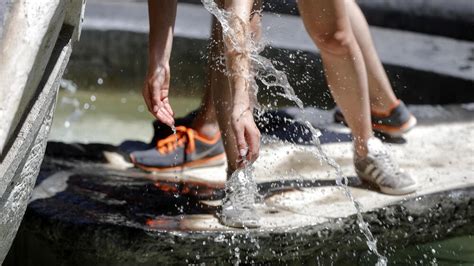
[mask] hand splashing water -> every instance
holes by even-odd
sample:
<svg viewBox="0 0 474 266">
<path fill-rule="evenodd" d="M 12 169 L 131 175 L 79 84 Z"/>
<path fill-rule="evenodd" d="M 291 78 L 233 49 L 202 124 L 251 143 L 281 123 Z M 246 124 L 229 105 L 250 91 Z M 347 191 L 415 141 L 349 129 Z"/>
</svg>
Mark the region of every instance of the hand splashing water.
<svg viewBox="0 0 474 266">
<path fill-rule="evenodd" d="M 281 96 L 292 101 L 304 112 L 304 106 L 302 102 L 295 93 L 293 88 L 289 83 L 286 74 L 282 71 L 276 69 L 270 60 L 260 55 L 261 47 L 251 39 L 247 40 L 245 47 L 240 47 L 237 39 L 236 34 L 230 26 L 228 21 L 232 14 L 218 8 L 217 4 L 212 0 L 201 0 L 204 6 L 210 13 L 214 15 L 221 25 L 224 38 L 228 38 L 234 49 L 245 52 L 249 54 L 254 76 L 264 84 L 267 90 L 274 88 L 281 88 L 284 92 L 277 92 L 276 95 Z M 380 266 L 387 265 L 388 261 L 386 257 L 380 254 L 377 248 L 377 241 L 370 230 L 368 223 L 364 219 L 362 215 L 362 206 L 353 196 L 348 186 L 348 179 L 343 174 L 340 166 L 324 152 L 319 141 L 320 131 L 316 129 L 307 121 L 303 121 L 312 134 L 313 138 L 312 142 L 317 148 L 319 154 L 314 153 L 316 158 L 320 158 L 335 170 L 337 177 L 336 182 L 339 187 L 343 189 L 345 196 L 352 202 L 357 213 L 358 226 L 366 238 L 368 248 L 379 258 L 376 265 Z M 237 170 L 236 174 L 243 174 L 248 180 L 253 180 L 252 168 L 247 166 L 241 172 Z M 253 84 L 255 96 L 259 92 L 255 82 L 250 81 L 249 84 Z"/>
</svg>

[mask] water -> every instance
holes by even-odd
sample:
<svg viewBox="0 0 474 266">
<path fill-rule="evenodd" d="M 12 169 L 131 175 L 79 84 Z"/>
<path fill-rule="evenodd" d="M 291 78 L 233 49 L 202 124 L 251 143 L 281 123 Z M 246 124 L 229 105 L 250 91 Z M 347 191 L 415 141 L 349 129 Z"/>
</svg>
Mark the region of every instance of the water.
<svg viewBox="0 0 474 266">
<path fill-rule="evenodd" d="M 173 125 L 172 124 L 171 129 L 175 138 L 175 147 L 178 148 L 179 146 L 178 137 L 175 125 Z M 178 165 L 178 153 L 176 153 L 174 157 L 174 165 Z M 178 176 L 175 176 L 175 178 L 178 178 Z"/>
<path fill-rule="evenodd" d="M 286 74 L 282 71 L 277 70 L 269 59 L 259 55 L 261 51 L 261 47 L 247 34 L 244 45 L 237 37 L 238 35 L 229 24 L 229 19 L 234 19 L 232 14 L 218 8 L 217 4 L 212 0 L 202 0 L 203 5 L 209 12 L 215 16 L 222 26 L 223 38 L 230 41 L 234 49 L 248 55 L 252 65 L 253 76 L 251 74 L 249 84 L 254 84 L 253 77 L 254 76 L 264 84 L 267 90 L 274 88 L 281 88 L 284 92 L 277 92 L 275 96 L 281 96 L 292 101 L 302 110 L 304 110 L 304 106 L 302 102 L 295 93 L 293 88 L 289 83 Z M 347 197 L 353 204 L 356 210 L 357 214 L 359 228 L 366 238 L 368 247 L 378 258 L 376 265 L 387 265 L 387 258 L 379 253 L 377 246 L 377 241 L 370 230 L 369 225 L 364 220 L 362 214 L 362 206 L 359 202 L 355 200 L 348 186 L 348 180 L 343 174 L 339 165 L 325 154 L 318 140 L 320 132 L 312 126 L 309 122 L 305 121 L 306 126 L 310 129 L 313 136 L 313 142 L 317 147 L 319 154 L 315 154 L 315 158 L 320 158 L 336 170 L 337 180 L 337 185 L 341 187 Z M 248 170 L 244 170 L 248 178 L 253 178 Z M 255 94 L 258 94 L 258 87 L 254 85 Z"/>
<path fill-rule="evenodd" d="M 129 85 L 108 84 L 108 80 L 104 80 L 104 85 L 93 84 L 89 86 L 83 85 L 73 94 L 64 88 L 59 91 L 58 102 L 53 123 L 50 139 L 56 141 L 89 143 L 93 142 L 106 143 L 118 145 L 125 139 L 142 141 L 148 143 L 152 137 L 153 129 L 151 122 L 154 118 L 147 110 L 140 91 L 141 82 Z M 177 117 L 185 115 L 199 106 L 200 100 L 197 96 L 184 94 L 190 90 L 188 88 L 174 87 L 171 93 L 170 100 Z M 79 80 L 82 78 L 72 76 L 72 80 Z M 120 82 L 126 84 L 126 80 Z"/>
<path fill-rule="evenodd" d="M 78 99 L 74 97 L 77 91 L 77 86 L 74 82 L 70 80 L 62 79 L 60 82 L 60 87 L 69 95 L 61 97 L 60 106 L 70 106 L 74 109 L 69 115 L 64 122 L 64 127 L 69 128 L 71 124 L 80 119 L 84 112 L 86 110 L 89 108 L 89 104 L 82 106 Z"/>
</svg>

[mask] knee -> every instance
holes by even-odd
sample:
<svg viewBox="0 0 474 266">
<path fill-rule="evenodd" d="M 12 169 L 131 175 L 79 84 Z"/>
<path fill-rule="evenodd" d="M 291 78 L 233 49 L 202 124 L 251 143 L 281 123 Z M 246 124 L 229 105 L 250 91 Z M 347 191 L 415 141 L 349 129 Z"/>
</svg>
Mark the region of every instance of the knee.
<svg viewBox="0 0 474 266">
<path fill-rule="evenodd" d="M 335 55 L 345 55 L 349 53 L 352 47 L 352 46 L 356 44 L 355 39 L 351 30 L 339 30 L 334 32 L 317 32 L 312 35 L 315 42 L 318 47 L 322 53 L 327 53 Z"/>
</svg>

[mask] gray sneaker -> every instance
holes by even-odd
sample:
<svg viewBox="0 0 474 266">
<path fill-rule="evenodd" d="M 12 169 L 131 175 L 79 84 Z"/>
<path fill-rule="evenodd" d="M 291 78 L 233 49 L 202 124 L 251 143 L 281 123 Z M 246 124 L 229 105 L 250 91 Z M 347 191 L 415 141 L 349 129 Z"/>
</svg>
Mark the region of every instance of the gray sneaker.
<svg viewBox="0 0 474 266">
<path fill-rule="evenodd" d="M 368 142 L 368 153 L 367 157 L 361 158 L 356 155 L 354 157 L 355 170 L 358 176 L 362 179 L 370 183 L 377 185 L 384 194 L 401 195 L 411 193 L 416 191 L 417 187 L 416 181 L 409 175 L 403 172 L 389 154 L 380 140 L 372 137 Z"/>
<path fill-rule="evenodd" d="M 371 114 L 372 126 L 374 131 L 388 135 L 392 137 L 401 137 L 405 133 L 411 130 L 417 124 L 417 120 L 410 112 L 403 102 L 399 100 L 396 105 L 392 107 L 388 113 L 384 114 L 377 113 L 373 112 Z M 341 123 L 347 125 L 343 114 L 340 109 L 336 108 L 334 115 L 335 123 Z"/>
<path fill-rule="evenodd" d="M 259 218 L 255 208 L 255 201 L 257 193 L 257 186 L 253 178 L 249 178 L 245 173 L 244 170 L 238 170 L 227 180 L 225 189 L 226 195 L 222 207 L 220 218 L 221 223 L 229 227 L 244 228 L 256 228 L 260 227 L 259 222 Z"/>
</svg>

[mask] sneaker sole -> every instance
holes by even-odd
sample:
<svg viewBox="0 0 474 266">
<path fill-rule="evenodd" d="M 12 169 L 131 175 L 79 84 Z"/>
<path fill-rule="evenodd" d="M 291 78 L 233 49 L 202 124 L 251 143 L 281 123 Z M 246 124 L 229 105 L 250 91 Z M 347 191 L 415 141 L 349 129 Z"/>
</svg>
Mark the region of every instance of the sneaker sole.
<svg viewBox="0 0 474 266">
<path fill-rule="evenodd" d="M 206 158 L 189 162 L 182 165 L 171 167 L 155 167 L 142 165 L 137 163 L 134 165 L 139 168 L 148 172 L 169 173 L 191 169 L 210 167 L 217 166 L 225 164 L 225 159 L 226 157 L 224 153 L 215 156 Z"/>
<path fill-rule="evenodd" d="M 418 187 L 418 184 L 416 183 L 410 186 L 398 189 L 394 189 L 389 187 L 382 186 L 371 180 L 371 177 L 364 174 L 357 170 L 356 169 L 356 174 L 364 181 L 370 184 L 378 187 L 382 193 L 392 195 L 404 195 L 412 193 L 416 191 Z"/>
<path fill-rule="evenodd" d="M 372 123 L 373 131 L 385 134 L 391 137 L 398 138 L 409 131 L 416 126 L 417 122 L 417 118 L 412 115 L 411 115 L 408 121 L 403 124 L 404 125 L 398 126 L 391 126 Z M 344 116 L 336 115 L 335 114 L 334 119 L 336 123 L 341 123 L 348 127 L 348 125 L 343 117 Z"/>
<path fill-rule="evenodd" d="M 388 135 L 391 137 L 400 137 L 404 134 L 411 130 L 412 128 L 416 126 L 417 122 L 417 118 L 412 115 L 411 115 L 408 121 L 403 124 L 404 125 L 398 126 L 391 126 L 379 124 L 372 124 L 373 129 L 374 131 Z"/>
</svg>

